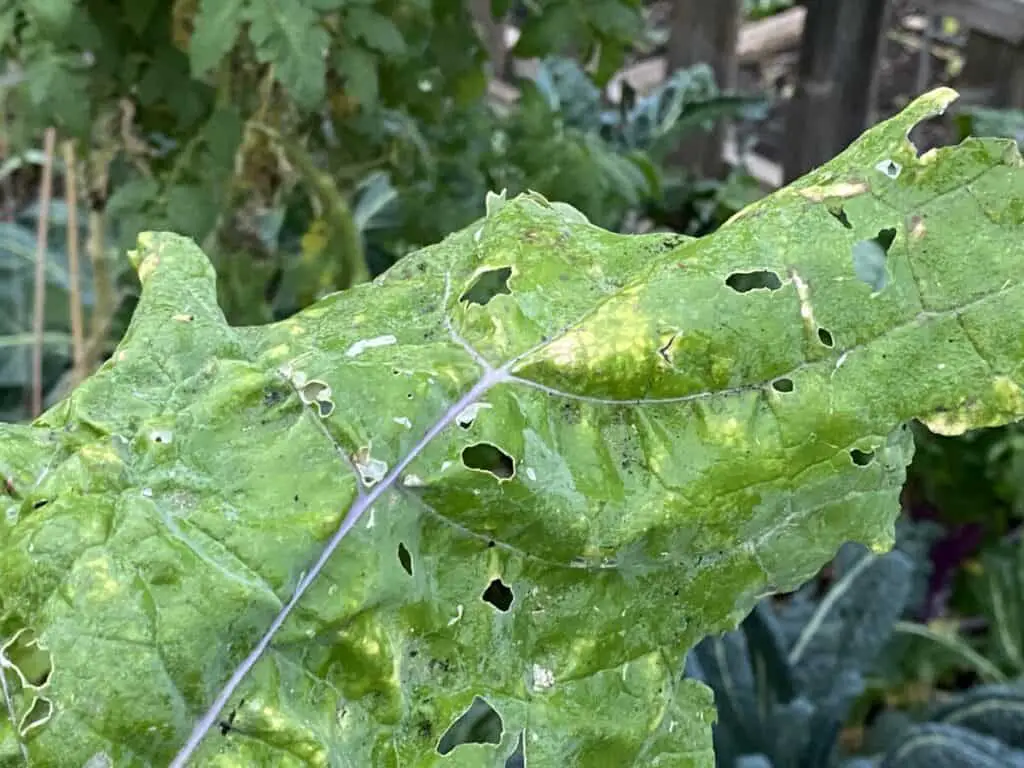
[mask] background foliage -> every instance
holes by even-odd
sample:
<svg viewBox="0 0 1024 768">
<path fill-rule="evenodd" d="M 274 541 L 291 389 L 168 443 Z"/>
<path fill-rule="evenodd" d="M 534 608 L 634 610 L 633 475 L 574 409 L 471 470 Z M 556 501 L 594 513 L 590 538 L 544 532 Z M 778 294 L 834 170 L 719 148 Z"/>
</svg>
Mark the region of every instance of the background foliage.
<svg viewBox="0 0 1024 768">
<path fill-rule="evenodd" d="M 647 37 L 644 7 L 631 1 L 492 3 L 494 18 L 509 14 L 523 30 L 515 54 L 544 59 L 514 105 L 487 98 L 488 56 L 469 6 L 450 0 L 0 0 L 0 146 L 6 158 L 0 168 L 0 421 L 27 418 L 30 368 L 32 277 L 38 208 L 34 194 L 42 161 L 38 138 L 48 125 L 77 142 L 79 192 L 89 213 L 78 218 L 79 241 L 100 244 L 85 261 L 79 294 L 95 334 L 97 364 L 124 332 L 139 290 L 123 253 L 140 229 L 169 228 L 197 237 L 216 262 L 220 301 L 233 323 L 258 323 L 290 315 L 319 296 L 379 273 L 417 247 L 437 240 L 480 216 L 486 191 L 533 189 L 571 203 L 603 226 L 626 231 L 668 227 L 704 235 L 760 193 L 746 176 L 696 180 L 670 162 L 676 138 L 722 113 L 760 119 L 769 99 L 721 94 L 704 66 L 677 73 L 649 97 L 610 106 L 599 87 Z M 911 596 L 898 613 L 874 662 L 859 668 L 860 692 L 853 696 L 829 760 L 867 753 L 880 757 L 910 720 L 930 718 L 936 701 L 980 683 L 1008 684 L 1024 674 L 1024 620 L 1015 609 L 1024 597 L 1020 528 L 1024 497 L 1024 432 L 1012 425 L 947 439 L 915 428 L 916 455 L 905 494 L 900 548 L 911 561 Z M 51 404 L 71 387 L 66 172 L 58 157 L 46 271 L 45 387 Z M 1024 137 L 1022 113 L 975 106 L 954 114 L 957 135 Z M 842 559 L 792 601 L 818 605 L 842 572 Z M 761 18 L 791 5 L 787 0 L 744 0 L 748 18 Z M 797 738 L 784 727 L 802 720 L 781 718 L 774 728 L 779 743 Z M 789 602 L 765 604 L 759 614 L 789 616 Z"/>
<path fill-rule="evenodd" d="M 0 52 L 19 73 L 18 86 L 2 91 L 12 147 L 29 147 L 48 124 L 78 140 L 90 208 L 103 216 L 84 227 L 102 228 L 104 282 L 113 282 L 99 311 L 114 318 L 109 340 L 117 339 L 138 292 L 122 254 L 141 229 L 170 229 L 201 241 L 217 265 L 221 299 L 230 320 L 244 325 L 287 316 L 325 293 L 368 279 L 411 250 L 439 240 L 478 216 L 485 192 L 508 188 L 510 195 L 529 189 L 569 202 L 606 227 L 632 227 L 667 190 L 688 187 L 686 176 L 665 177 L 661 161 L 676 136 L 723 112 L 758 109 L 760 99 L 721 97 L 707 67 L 679 73 L 655 93 L 623 109 L 605 107 L 595 84 L 573 59 L 547 58 L 511 109 L 486 98 L 488 59 L 465 4 L 450 0 L 342 1 L 330 0 L 158 0 L 5 2 L 0 5 Z M 596 53 L 596 82 L 614 72 L 643 22 L 638 4 L 606 0 L 586 5 L 552 2 L 526 6 L 516 55 L 546 57 L 570 40 L 579 54 Z M 11 224 L 22 229 L 0 241 L 24 288 L 25 244 L 33 234 L 22 205 Z M 24 362 L 0 400 L 0 409 L 13 418 L 22 408 Z M 716 190 L 704 189 L 703 230 L 732 212 L 715 204 Z M 28 304 L 12 304 L 6 332 L 24 342 Z M 54 344 L 48 358 L 54 372 L 66 365 L 66 347 Z M 54 276 L 50 306 L 62 305 L 60 277 Z M 68 330 L 59 312 L 47 324 L 54 332 Z M 67 263 L 59 247 L 52 247 L 50 264 Z"/>
</svg>

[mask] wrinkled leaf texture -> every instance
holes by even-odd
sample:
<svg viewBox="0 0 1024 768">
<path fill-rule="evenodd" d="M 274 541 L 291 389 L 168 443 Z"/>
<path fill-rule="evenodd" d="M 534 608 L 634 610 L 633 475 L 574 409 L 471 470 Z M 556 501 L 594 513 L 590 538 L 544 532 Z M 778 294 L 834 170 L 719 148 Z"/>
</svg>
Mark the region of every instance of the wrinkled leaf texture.
<svg viewBox="0 0 1024 768">
<path fill-rule="evenodd" d="M 39 765 L 166 765 L 299 584 L 312 584 L 233 695 L 194 757 L 198 765 L 502 766 L 523 732 L 527 766 L 710 766 L 713 707 L 708 689 L 681 678 L 685 651 L 705 635 L 734 627 L 763 594 L 800 585 L 850 539 L 880 551 L 891 546 L 897 498 L 913 448 L 906 421 L 920 415 L 945 432 L 1006 422 L 1024 415 L 1021 314 L 1024 303 L 1024 172 L 1014 143 L 979 139 L 918 157 L 905 134 L 956 96 L 939 89 L 865 134 L 835 161 L 748 208 L 708 238 L 610 234 L 534 194 L 497 202 L 486 219 L 402 261 L 373 283 L 327 297 L 291 319 L 263 327 L 229 328 L 216 304 L 213 268 L 194 244 L 174 234 L 144 234 L 134 258 L 144 289 L 131 326 L 109 363 L 33 425 L 0 428 L 0 468 L 9 480 L 0 543 L 3 655 L 11 720 L 0 743 L 5 763 L 16 764 L 22 751 Z M 442 758 L 435 745 L 478 694 L 499 712 L 504 730 L 500 744 L 461 744 Z M 877 294 L 853 275 L 852 244 L 893 228 L 888 285 Z M 303 578 L 347 514 L 352 528 L 316 579 Z M 460 300 L 477 277 L 509 277 L 486 305 Z"/>
</svg>

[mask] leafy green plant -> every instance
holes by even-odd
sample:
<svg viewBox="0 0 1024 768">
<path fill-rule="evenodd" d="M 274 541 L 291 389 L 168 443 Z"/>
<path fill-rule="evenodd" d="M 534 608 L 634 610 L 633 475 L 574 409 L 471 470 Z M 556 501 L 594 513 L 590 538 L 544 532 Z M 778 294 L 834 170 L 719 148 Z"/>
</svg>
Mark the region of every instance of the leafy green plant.
<svg viewBox="0 0 1024 768">
<path fill-rule="evenodd" d="M 392 0 L 353 3 L 262 0 L 178 0 L 166 3 L 68 1 L 55 4 L 0 2 L 0 55 L 9 61 L 19 86 L 4 92 L 15 146 L 28 147 L 44 126 L 55 125 L 66 135 L 78 137 L 89 158 L 95 207 L 105 208 L 122 243 L 131 243 L 141 227 L 171 229 L 204 241 L 218 263 L 246 254 L 267 261 L 268 220 L 302 197 L 310 210 L 305 221 L 326 241 L 309 259 L 319 261 L 320 271 L 296 291 L 306 302 L 319 293 L 365 279 L 364 255 L 353 238 L 350 203 L 367 173 L 387 169 L 405 195 L 424 177 L 442 146 L 423 144 L 423 135 L 450 125 L 451 112 L 481 99 L 485 91 L 485 53 L 463 3 Z M 640 8 L 633 0 L 610 0 L 593 9 L 550 3 L 529 8 L 528 27 L 520 43 L 547 54 L 554 40 L 545 30 L 571 24 L 577 43 L 601 48 L 603 60 L 620 57 Z M 293 264 L 269 264 L 270 273 Z"/>
<path fill-rule="evenodd" d="M 1002 109 L 991 108 L 974 105 L 959 111 L 955 118 L 955 123 L 961 138 L 969 136 L 987 136 L 1011 138 L 1020 143 L 1024 142 L 1024 110 Z"/>
<path fill-rule="evenodd" d="M 217 305 L 213 268 L 194 242 L 169 233 L 143 235 L 133 259 L 144 289 L 130 327 L 109 363 L 31 426 L 0 425 L 0 461 L 7 507 L 0 533 L 1 644 L 8 720 L 0 737 L 3 758 L 52 764 L 229 762 L 253 765 L 343 761 L 356 765 L 501 765 L 520 745 L 527 765 L 712 765 L 710 692 L 680 675 L 687 650 L 707 635 L 733 628 L 766 593 L 796 589 L 847 540 L 888 549 L 912 442 L 905 422 L 918 416 L 946 432 L 1007 422 L 1022 416 L 1019 331 L 1022 161 L 1012 142 L 978 139 L 919 158 L 905 135 L 955 97 L 943 88 L 873 129 L 828 165 L 748 208 L 710 237 L 617 235 L 593 226 L 576 210 L 535 195 L 488 199 L 486 217 L 357 288 L 329 296 L 283 323 L 232 328 Z M 877 291 L 855 276 L 855 244 L 890 228 L 885 283 Z M 480 698 L 501 718 L 500 742 L 476 728 L 476 743 L 451 744 L 444 734 Z"/>
<path fill-rule="evenodd" d="M 939 765 L 957 768 L 1018 768 L 1024 765 L 1024 692 L 1020 685 L 994 685 L 977 687 L 935 708 L 925 722 L 894 731 L 890 738 L 895 744 L 884 755 L 879 764 L 880 768 L 914 768 Z"/>
<path fill-rule="evenodd" d="M 703 640 L 696 646 L 688 664 L 690 674 L 708 683 L 715 691 L 719 720 L 715 727 L 715 751 L 718 766 L 796 766 L 806 768 L 873 766 L 879 758 L 854 757 L 850 745 L 842 745 L 841 733 L 852 727 L 867 732 L 866 743 L 855 751 L 880 752 L 897 743 L 913 722 L 904 709 L 884 709 L 877 721 L 862 723 L 874 700 L 893 693 L 892 687 L 904 681 L 924 682 L 922 675 L 906 676 L 924 666 L 967 669 L 988 680 L 1006 680 L 998 668 L 959 636 L 943 634 L 933 627 L 908 620 L 926 598 L 929 564 L 927 546 L 937 533 L 935 524 L 912 522 L 904 517 L 898 520 L 896 550 L 879 557 L 852 543 L 843 547 L 827 570 L 827 577 L 809 583 L 783 600 L 766 599 L 744 620 L 739 630 Z"/>
<path fill-rule="evenodd" d="M 1021 545 L 1019 531 L 1003 541 L 985 548 L 975 562 L 962 575 L 962 609 L 969 608 L 972 627 L 970 632 L 958 627 L 959 622 L 951 622 L 946 632 L 939 636 L 935 633 L 929 634 L 925 628 L 917 628 L 916 633 L 942 646 L 961 662 L 961 667 L 977 673 L 983 682 L 1003 682 L 1024 677 L 1024 571 L 1024 549 Z"/>
<path fill-rule="evenodd" d="M 915 429 L 918 452 L 913 473 L 914 486 L 921 497 L 937 509 L 942 518 L 950 522 L 976 522 L 984 524 L 987 539 L 993 544 L 1011 531 L 1024 517 L 1024 485 L 1021 481 L 1024 464 L 1024 433 L 1020 424 L 1011 424 L 997 430 L 972 431 L 958 436 L 933 435 L 923 428 Z"/>
<path fill-rule="evenodd" d="M 746 619 L 739 630 L 703 640 L 693 650 L 689 672 L 713 687 L 719 717 L 714 733 L 717 765 L 727 768 L 749 764 L 756 759 L 761 765 L 800 768 L 824 768 L 838 763 L 837 740 L 854 703 L 866 689 L 866 678 L 889 640 L 911 594 L 912 561 L 898 550 L 879 556 L 852 544 L 841 549 L 833 567 L 834 581 L 826 594 L 819 598 L 812 583 L 784 602 L 762 602 Z"/>
<path fill-rule="evenodd" d="M 1024 677 L 1024 548 L 1018 535 L 1012 540 L 988 549 L 980 558 L 979 569 L 970 579 L 983 615 L 987 620 L 984 648 L 986 656 L 994 660 L 1011 677 Z"/>
<path fill-rule="evenodd" d="M 0 50 L 23 80 L 5 96 L 16 145 L 29 146 L 42 127 L 51 124 L 80 139 L 94 209 L 104 211 L 105 235 L 127 249 L 142 229 L 168 229 L 201 241 L 218 270 L 222 304 L 234 324 L 260 323 L 285 317 L 323 295 L 370 278 L 407 254 L 467 225 L 477 216 L 480 197 L 489 189 L 533 190 L 574 204 L 599 224 L 617 228 L 627 214 L 661 193 L 658 174 L 640 141 L 623 146 L 599 137 L 600 112 L 587 127 L 574 124 L 572 100 L 527 97 L 509 116 L 498 116 L 485 100 L 485 54 L 464 3 L 387 0 L 353 3 L 262 0 L 177 0 L 173 3 L 69 2 L 50 7 L 0 2 Z M 606 80 L 639 29 L 640 7 L 634 0 L 610 0 L 594 5 L 549 2 L 526 7 L 516 55 L 543 56 L 559 52 L 570 32 L 576 53 L 588 60 L 599 50 L 598 84 Z M 355 210 L 367 201 L 370 189 L 386 190 L 387 201 L 370 218 Z M 592 77 L 575 68 L 577 93 L 597 94 Z M 660 115 L 662 128 L 677 118 Z"/>
<path fill-rule="evenodd" d="M 9 421 L 22 414 L 26 394 L 31 387 L 31 366 L 33 278 L 36 245 L 34 231 L 16 222 L 0 222 L 0 420 Z M 69 284 L 66 259 L 61 262 L 58 249 L 51 247 L 47 262 L 45 299 L 50 308 L 51 321 L 45 339 L 44 378 L 50 387 L 69 362 L 71 345 L 68 316 L 68 294 Z M 89 307 L 93 299 L 91 292 L 83 296 L 83 302 Z"/>
<path fill-rule="evenodd" d="M 514 194 L 532 189 L 577 207 L 593 222 L 608 229 L 626 230 L 629 218 L 644 214 L 663 200 L 667 185 L 683 187 L 684 179 L 664 178 L 665 159 L 680 135 L 718 117 L 754 116 L 764 105 L 764 99 L 721 94 L 709 68 L 702 65 L 678 71 L 642 99 L 629 95 L 620 105 L 608 106 L 597 86 L 573 59 L 551 58 L 543 60 L 533 81 L 522 82 L 521 106 L 496 126 L 501 138 L 492 156 L 482 161 L 480 179 L 490 188 L 507 189 Z"/>
</svg>

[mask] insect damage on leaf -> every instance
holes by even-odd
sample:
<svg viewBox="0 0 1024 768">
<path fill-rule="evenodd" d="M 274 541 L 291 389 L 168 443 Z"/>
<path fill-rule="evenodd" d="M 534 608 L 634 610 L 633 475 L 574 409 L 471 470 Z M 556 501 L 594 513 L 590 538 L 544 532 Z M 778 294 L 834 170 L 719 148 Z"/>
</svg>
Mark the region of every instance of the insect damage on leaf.
<svg viewBox="0 0 1024 768">
<path fill-rule="evenodd" d="M 761 201 L 705 239 L 616 235 L 537 195 L 489 199 L 487 216 L 359 288 L 330 296 L 284 323 L 232 329 L 216 305 L 212 267 L 193 242 L 168 234 L 147 234 L 134 261 L 146 273 L 139 307 L 114 359 L 31 427 L 0 425 L 0 464 L 15 478 L 33 478 L 21 493 L 50 502 L 38 511 L 16 504 L 0 535 L 4 633 L 28 627 L 45 643 L 57 671 L 46 685 L 54 716 L 27 736 L 8 733 L 39 764 L 84 763 L 97 753 L 131 754 L 156 765 L 220 759 L 247 765 L 277 765 L 284 752 L 312 765 L 343 757 L 353 764 L 500 765 L 515 752 L 532 765 L 648 765 L 677 758 L 710 767 L 713 708 L 708 689 L 680 677 L 684 655 L 701 637 L 733 627 L 767 591 L 796 588 L 850 539 L 886 550 L 913 442 L 903 424 L 917 416 L 970 427 L 1005 423 L 1023 415 L 1020 334 L 1024 171 L 1006 142 L 982 139 L 919 158 L 905 136 L 912 126 L 952 100 L 952 92 L 939 89 L 868 132 L 834 161 Z M 850 260 L 855 245 L 894 228 L 881 291 L 863 284 Z M 501 728 L 438 753 L 438 741 L 478 698 L 494 711 Z M 509 269 L 514 283 L 484 302 L 462 300 L 481 268 Z M 207 738 L 245 698 L 245 733 Z M 901 166 L 895 179 L 874 169 L 881 156 Z M 156 429 L 174 436 L 160 446 L 141 438 Z"/>
</svg>

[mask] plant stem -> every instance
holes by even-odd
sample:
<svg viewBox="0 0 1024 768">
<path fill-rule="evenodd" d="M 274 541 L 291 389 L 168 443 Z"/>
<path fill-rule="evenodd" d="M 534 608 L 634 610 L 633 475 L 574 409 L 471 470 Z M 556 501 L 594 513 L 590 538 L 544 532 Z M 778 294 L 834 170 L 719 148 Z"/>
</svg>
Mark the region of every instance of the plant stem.
<svg viewBox="0 0 1024 768">
<path fill-rule="evenodd" d="M 321 206 L 323 218 L 331 228 L 334 236 L 332 245 L 340 251 L 338 262 L 340 273 L 336 282 L 337 288 L 344 289 L 369 280 L 370 274 L 366 263 L 361 234 L 358 229 L 350 205 L 329 174 L 319 169 L 310 155 L 299 143 L 281 135 L 268 126 L 256 122 L 252 125 L 278 142 L 304 179 L 312 188 L 312 193 Z"/>
</svg>

